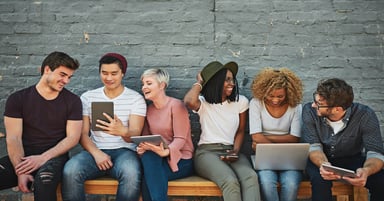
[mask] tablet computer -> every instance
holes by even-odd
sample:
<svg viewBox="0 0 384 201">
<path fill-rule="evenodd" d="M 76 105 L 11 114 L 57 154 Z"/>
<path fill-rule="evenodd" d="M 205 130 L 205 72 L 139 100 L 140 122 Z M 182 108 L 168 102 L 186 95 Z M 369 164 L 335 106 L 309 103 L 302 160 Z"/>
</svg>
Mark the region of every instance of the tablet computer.
<svg viewBox="0 0 384 201">
<path fill-rule="evenodd" d="M 343 177 L 349 177 L 353 178 L 357 177 L 356 173 L 352 170 L 347 169 L 331 165 L 324 163 L 326 164 L 322 164 L 323 168 L 328 171 L 333 172 L 335 174 L 339 175 Z"/>
<path fill-rule="evenodd" d="M 91 125 L 91 129 L 94 131 L 104 131 L 100 128 L 96 127 L 97 121 L 98 120 L 102 120 L 108 122 L 109 122 L 107 118 L 102 114 L 105 113 L 112 117 L 113 119 L 114 115 L 114 107 L 113 102 L 92 102 L 91 105 L 91 121 L 92 121 Z"/>
<path fill-rule="evenodd" d="M 155 134 L 153 135 L 136 136 L 132 136 L 130 137 L 133 142 L 138 145 L 142 142 L 146 142 L 151 143 L 155 145 L 159 146 L 162 141 L 163 143 L 164 148 L 167 148 L 167 144 L 163 139 L 161 135 Z"/>
</svg>

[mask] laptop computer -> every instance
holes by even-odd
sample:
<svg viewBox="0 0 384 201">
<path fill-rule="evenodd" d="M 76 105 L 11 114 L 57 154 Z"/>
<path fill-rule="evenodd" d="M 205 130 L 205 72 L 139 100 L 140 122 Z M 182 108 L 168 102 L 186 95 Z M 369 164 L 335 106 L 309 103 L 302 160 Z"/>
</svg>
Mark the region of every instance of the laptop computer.
<svg viewBox="0 0 384 201">
<path fill-rule="evenodd" d="M 266 170 L 264 169 L 273 170 L 301 170 L 305 169 L 308 157 L 309 149 L 309 143 L 270 143 L 266 144 L 257 144 L 255 154 L 251 156 L 254 168 L 257 170 Z"/>
</svg>

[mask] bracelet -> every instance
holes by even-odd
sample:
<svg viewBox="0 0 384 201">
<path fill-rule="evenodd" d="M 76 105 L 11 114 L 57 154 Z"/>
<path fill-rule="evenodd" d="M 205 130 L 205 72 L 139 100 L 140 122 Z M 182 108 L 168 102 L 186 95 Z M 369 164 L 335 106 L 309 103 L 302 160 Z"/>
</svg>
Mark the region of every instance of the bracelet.
<svg viewBox="0 0 384 201">
<path fill-rule="evenodd" d="M 193 86 L 196 85 L 198 85 L 200 88 L 201 91 L 203 87 L 202 84 L 201 84 L 197 82 L 193 84 Z"/>
</svg>

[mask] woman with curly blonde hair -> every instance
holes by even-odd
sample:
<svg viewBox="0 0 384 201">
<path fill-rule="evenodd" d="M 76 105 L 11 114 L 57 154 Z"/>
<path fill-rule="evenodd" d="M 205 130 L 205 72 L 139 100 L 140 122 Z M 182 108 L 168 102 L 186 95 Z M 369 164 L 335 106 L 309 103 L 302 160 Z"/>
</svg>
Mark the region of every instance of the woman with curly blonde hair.
<svg viewBox="0 0 384 201">
<path fill-rule="evenodd" d="M 301 134 L 301 118 L 302 106 L 300 102 L 302 101 L 303 87 L 302 81 L 291 71 L 287 68 L 274 69 L 269 67 L 260 71 L 255 77 L 251 87 L 253 95 L 249 108 L 249 117 L 250 133 L 252 137 L 252 148 L 255 150 L 257 143 L 290 143 L 299 142 Z M 286 170 L 282 171 L 270 170 L 257 170 L 262 199 L 265 201 L 296 201 L 298 187 L 301 181 L 302 173 L 300 170 Z M 281 183 L 280 199 L 277 189 L 277 183 Z"/>
</svg>

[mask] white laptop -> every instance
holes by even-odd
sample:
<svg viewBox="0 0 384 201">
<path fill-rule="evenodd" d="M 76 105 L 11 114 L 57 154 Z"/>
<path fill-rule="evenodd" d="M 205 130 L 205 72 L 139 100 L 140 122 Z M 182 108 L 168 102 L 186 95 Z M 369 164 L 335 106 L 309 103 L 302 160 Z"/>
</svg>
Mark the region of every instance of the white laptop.
<svg viewBox="0 0 384 201">
<path fill-rule="evenodd" d="M 257 170 L 269 169 L 270 170 L 301 170 L 305 169 L 308 157 L 309 149 L 309 143 L 269 143 L 267 144 L 263 143 L 261 144 L 257 144 L 255 154 L 251 156 L 254 168 Z"/>
</svg>

